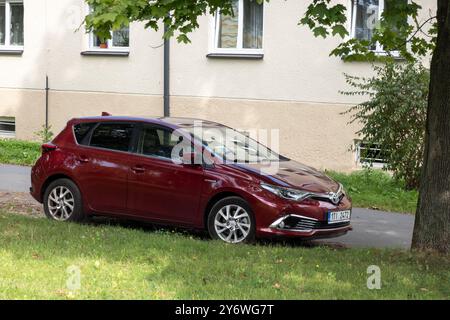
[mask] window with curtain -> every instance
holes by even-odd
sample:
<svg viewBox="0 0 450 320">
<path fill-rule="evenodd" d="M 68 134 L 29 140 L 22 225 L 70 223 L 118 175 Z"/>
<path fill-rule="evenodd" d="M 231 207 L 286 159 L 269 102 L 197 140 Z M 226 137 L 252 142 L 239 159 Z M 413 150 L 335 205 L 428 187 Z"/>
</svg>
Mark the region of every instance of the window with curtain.
<svg viewBox="0 0 450 320">
<path fill-rule="evenodd" d="M 129 26 L 124 26 L 123 28 L 111 32 L 111 39 L 106 40 L 104 43 L 91 31 L 90 38 L 90 47 L 98 49 L 129 49 L 129 34 L 130 36 Z"/>
<path fill-rule="evenodd" d="M 377 27 L 383 13 L 384 12 L 389 9 L 391 1 L 408 1 L 406 0 L 352 0 L 352 36 L 357 39 L 362 40 L 371 40 L 374 32 Z M 384 51 L 382 47 L 378 44 L 374 45 L 370 49 L 374 51 L 378 51 L 380 52 Z"/>
<path fill-rule="evenodd" d="M 372 37 L 378 21 L 381 14 L 380 6 L 380 2 L 383 2 L 383 0 L 354 0 L 353 10 L 354 20 L 354 32 L 353 34 L 356 39 L 363 40 L 370 40 Z M 370 49 L 372 50 L 376 50 L 376 45 Z"/>
<path fill-rule="evenodd" d="M 0 0 L 0 46 L 7 47 L 22 47 L 24 43 L 24 6 L 22 1 L 14 0 Z"/>
<path fill-rule="evenodd" d="M 124 27 L 124 28 L 112 32 L 111 39 L 109 39 L 104 43 L 102 45 L 102 43 L 98 37 L 93 33 L 91 33 L 91 42 L 90 46 L 94 48 L 111 49 L 116 49 L 120 48 L 127 49 L 129 46 L 129 27 Z"/>
<path fill-rule="evenodd" d="M 215 49 L 219 51 L 223 49 L 227 51 L 234 50 L 261 50 L 263 47 L 263 4 L 259 4 L 254 0 L 233 0 L 233 15 L 223 15 L 217 12 L 215 23 Z"/>
</svg>

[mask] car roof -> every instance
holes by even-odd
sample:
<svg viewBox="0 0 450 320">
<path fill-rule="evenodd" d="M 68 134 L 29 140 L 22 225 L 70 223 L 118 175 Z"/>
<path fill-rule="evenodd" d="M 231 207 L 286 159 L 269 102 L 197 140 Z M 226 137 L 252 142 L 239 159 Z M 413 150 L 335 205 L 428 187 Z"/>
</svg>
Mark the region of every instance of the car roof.
<svg viewBox="0 0 450 320">
<path fill-rule="evenodd" d="M 164 125 L 168 125 L 172 127 L 193 127 L 196 122 L 202 122 L 202 126 L 223 126 L 222 124 L 212 121 L 194 118 L 180 117 L 144 117 L 122 116 L 95 116 L 93 117 L 82 117 L 73 119 L 70 121 L 74 123 L 83 122 L 112 122 L 117 121 L 124 122 L 128 121 L 133 122 L 143 122 L 160 124 Z"/>
</svg>

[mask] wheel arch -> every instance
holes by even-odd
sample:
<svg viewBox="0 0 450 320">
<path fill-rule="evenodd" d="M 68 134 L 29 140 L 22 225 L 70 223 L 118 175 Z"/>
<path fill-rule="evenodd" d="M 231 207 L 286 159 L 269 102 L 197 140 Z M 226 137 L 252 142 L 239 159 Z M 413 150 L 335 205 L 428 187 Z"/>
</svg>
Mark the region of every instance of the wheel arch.
<svg viewBox="0 0 450 320">
<path fill-rule="evenodd" d="M 250 205 L 250 203 L 247 198 L 247 197 L 242 195 L 242 193 L 230 190 L 225 190 L 218 192 L 211 197 L 207 203 L 203 212 L 203 225 L 206 230 L 208 228 L 207 223 L 208 225 L 208 217 L 209 213 L 214 205 L 219 201 L 225 198 L 232 197 L 238 197 L 244 200 Z"/>
<path fill-rule="evenodd" d="M 51 183 L 59 179 L 67 179 L 73 182 L 78 188 L 81 191 L 80 187 L 76 181 L 70 176 L 64 173 L 56 173 L 49 176 L 42 185 L 40 193 L 40 197 L 42 201 L 44 201 L 44 197 L 46 190 Z"/>
</svg>

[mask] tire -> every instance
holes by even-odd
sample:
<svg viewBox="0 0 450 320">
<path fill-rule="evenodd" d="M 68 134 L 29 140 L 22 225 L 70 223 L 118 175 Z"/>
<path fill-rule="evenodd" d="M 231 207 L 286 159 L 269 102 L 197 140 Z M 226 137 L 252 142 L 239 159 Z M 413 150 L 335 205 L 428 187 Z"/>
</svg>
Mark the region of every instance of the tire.
<svg viewBox="0 0 450 320">
<path fill-rule="evenodd" d="M 254 241 L 256 225 L 254 215 L 249 204 L 242 198 L 233 196 L 222 199 L 215 204 L 209 212 L 207 224 L 209 234 L 214 239 L 219 239 L 228 243 L 241 243 L 246 242 L 248 243 Z M 227 215 L 227 209 L 228 211 L 228 220 L 226 219 Z"/>
<path fill-rule="evenodd" d="M 74 182 L 65 178 L 61 178 L 50 183 L 45 192 L 44 197 L 44 211 L 47 217 L 50 219 L 58 221 L 66 221 L 79 222 L 85 220 L 85 215 L 83 211 L 82 197 L 79 189 Z M 65 195 L 61 200 L 60 197 L 61 194 Z"/>
</svg>

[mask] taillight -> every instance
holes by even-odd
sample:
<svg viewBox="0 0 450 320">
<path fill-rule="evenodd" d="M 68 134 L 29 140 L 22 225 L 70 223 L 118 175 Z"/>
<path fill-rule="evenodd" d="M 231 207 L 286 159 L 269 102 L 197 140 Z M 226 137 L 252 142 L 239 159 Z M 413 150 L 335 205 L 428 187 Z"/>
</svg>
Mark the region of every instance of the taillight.
<svg viewBox="0 0 450 320">
<path fill-rule="evenodd" d="M 46 143 L 41 146 L 42 151 L 42 155 L 43 154 L 53 151 L 57 149 L 57 146 L 51 143 Z"/>
</svg>

